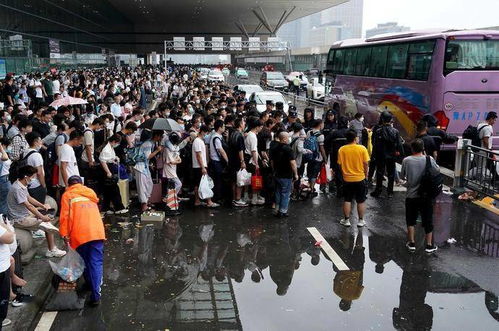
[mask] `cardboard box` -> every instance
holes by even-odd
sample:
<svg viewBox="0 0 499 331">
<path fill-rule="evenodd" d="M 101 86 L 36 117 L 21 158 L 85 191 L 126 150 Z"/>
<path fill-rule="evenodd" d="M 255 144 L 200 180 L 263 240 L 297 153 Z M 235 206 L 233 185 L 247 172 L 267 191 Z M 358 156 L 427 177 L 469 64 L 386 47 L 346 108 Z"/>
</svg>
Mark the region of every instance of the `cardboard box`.
<svg viewBox="0 0 499 331">
<path fill-rule="evenodd" d="M 162 211 L 145 211 L 141 216 L 141 224 L 145 226 L 145 225 L 150 224 L 154 225 L 155 229 L 161 229 L 163 225 L 165 218 L 165 213 Z"/>
</svg>

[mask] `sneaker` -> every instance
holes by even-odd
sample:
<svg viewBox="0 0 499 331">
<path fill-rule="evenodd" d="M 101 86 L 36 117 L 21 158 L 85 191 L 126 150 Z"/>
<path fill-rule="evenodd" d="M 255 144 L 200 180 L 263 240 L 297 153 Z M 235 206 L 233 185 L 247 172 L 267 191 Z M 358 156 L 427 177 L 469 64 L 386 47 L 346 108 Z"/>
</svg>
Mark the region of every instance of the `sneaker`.
<svg viewBox="0 0 499 331">
<path fill-rule="evenodd" d="M 388 200 L 389 199 L 393 198 L 394 194 L 392 191 L 391 193 L 388 193 L 387 195 Z"/>
<path fill-rule="evenodd" d="M 407 242 L 406 245 L 407 249 L 411 252 L 415 252 L 416 251 L 416 247 L 414 242 Z"/>
<path fill-rule="evenodd" d="M 258 204 L 265 204 L 265 198 L 264 198 L 260 196 L 258 196 L 257 199 Z"/>
<path fill-rule="evenodd" d="M 216 208 L 220 206 L 221 205 L 217 203 L 213 203 L 209 205 L 207 203 L 206 206 L 208 208 Z"/>
<path fill-rule="evenodd" d="M 366 223 L 363 219 L 359 219 L 358 224 L 357 222 L 357 227 L 363 227 L 367 224 Z"/>
<path fill-rule="evenodd" d="M 347 227 L 351 226 L 351 224 L 349 220 L 350 219 L 346 219 L 344 218 L 340 220 L 340 224 Z"/>
<path fill-rule="evenodd" d="M 239 200 L 234 200 L 233 202 L 233 206 L 238 207 L 247 207 L 248 205 L 248 203 L 241 199 Z"/>
<path fill-rule="evenodd" d="M 253 198 L 251 201 L 251 205 L 263 205 L 265 204 L 265 200 L 263 198 L 263 202 L 262 200 L 259 196 L 258 198 Z"/>
<path fill-rule="evenodd" d="M 428 253 L 432 253 L 437 251 L 438 247 L 434 245 L 426 245 L 425 252 Z"/>
<path fill-rule="evenodd" d="M 62 257 L 66 255 L 66 251 L 61 250 L 56 247 L 54 249 L 50 251 L 48 250 L 46 253 L 46 257 L 51 258 L 55 257 L 57 258 Z"/>
<path fill-rule="evenodd" d="M 115 212 L 113 210 L 109 210 L 104 213 L 106 215 L 113 215 Z"/>
<path fill-rule="evenodd" d="M 129 210 L 125 208 L 125 209 L 120 210 L 115 212 L 115 214 L 119 215 L 128 213 Z"/>
<path fill-rule="evenodd" d="M 39 226 L 41 230 L 42 230 L 49 233 L 59 234 L 59 229 L 53 225 L 49 222 L 41 222 Z"/>
<path fill-rule="evenodd" d="M 190 198 L 188 197 L 178 197 L 178 200 L 182 202 L 183 201 L 190 201 Z"/>
<path fill-rule="evenodd" d="M 12 321 L 11 320 L 6 318 L 6 320 L 5 318 L 2 322 L 2 327 L 5 327 L 12 324 Z"/>
<path fill-rule="evenodd" d="M 12 300 L 11 305 L 14 307 L 19 307 L 33 300 L 34 296 L 32 295 L 20 293 L 19 292 L 14 300 Z"/>
<path fill-rule="evenodd" d="M 32 236 L 34 239 L 45 238 L 45 232 L 42 230 L 40 229 L 36 231 L 32 231 Z"/>
</svg>

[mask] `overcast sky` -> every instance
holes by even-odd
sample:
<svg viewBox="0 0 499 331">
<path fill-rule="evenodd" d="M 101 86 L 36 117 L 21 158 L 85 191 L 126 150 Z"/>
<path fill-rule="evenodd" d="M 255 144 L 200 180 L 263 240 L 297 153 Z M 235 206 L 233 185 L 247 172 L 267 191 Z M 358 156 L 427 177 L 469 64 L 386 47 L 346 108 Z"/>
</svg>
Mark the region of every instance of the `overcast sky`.
<svg viewBox="0 0 499 331">
<path fill-rule="evenodd" d="M 474 28 L 495 26 L 499 26 L 499 0 L 364 0 L 364 14 L 363 31 L 374 27 L 379 23 L 394 21 L 399 23 L 399 25 L 407 26 L 413 29 L 436 28 Z"/>
</svg>

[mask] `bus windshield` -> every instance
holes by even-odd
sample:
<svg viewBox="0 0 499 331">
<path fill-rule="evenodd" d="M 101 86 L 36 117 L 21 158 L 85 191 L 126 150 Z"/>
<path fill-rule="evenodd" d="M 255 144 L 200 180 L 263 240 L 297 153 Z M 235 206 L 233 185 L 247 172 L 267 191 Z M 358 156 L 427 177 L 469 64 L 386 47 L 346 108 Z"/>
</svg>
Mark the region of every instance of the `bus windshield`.
<svg viewBox="0 0 499 331">
<path fill-rule="evenodd" d="M 456 70 L 499 70 L 499 40 L 450 40 L 447 45 L 445 61 L 445 69 L 446 73 Z"/>
</svg>

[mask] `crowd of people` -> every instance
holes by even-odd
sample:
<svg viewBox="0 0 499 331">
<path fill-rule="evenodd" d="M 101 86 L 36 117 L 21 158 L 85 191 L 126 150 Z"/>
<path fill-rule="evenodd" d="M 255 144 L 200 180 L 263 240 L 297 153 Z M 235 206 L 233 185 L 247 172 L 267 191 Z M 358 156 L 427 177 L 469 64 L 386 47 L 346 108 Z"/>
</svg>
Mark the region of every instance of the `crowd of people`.
<svg viewBox="0 0 499 331">
<path fill-rule="evenodd" d="M 424 118 L 418 125 L 418 138 L 411 145 L 413 156 L 405 164 L 399 177 L 394 165 L 409 153 L 393 122 L 393 117 L 387 110 L 381 114 L 379 123 L 373 127 L 365 127 L 361 113 L 350 119 L 329 108 L 322 118 L 316 118 L 313 108 L 305 108 L 303 120 L 293 105 L 286 114 L 283 104 L 267 101 L 265 112 L 259 112 L 244 91 L 236 91 L 222 83 L 209 82 L 199 79 L 195 69 L 187 66 L 170 67 L 168 71 L 157 67 L 140 67 L 39 73 L 7 77 L 1 85 L 3 108 L 0 112 L 0 213 L 8 217 L 0 229 L 0 242 L 5 246 L 14 243 L 12 226 L 32 231 L 34 236 L 47 236 L 47 257 L 63 257 L 67 252 L 56 247 L 54 235 L 58 230 L 53 224 L 46 201 L 47 194 L 59 201 L 69 186 L 82 183 L 97 193 L 100 212 L 106 213 L 129 214 L 128 203 L 121 197 L 129 195 L 119 183 L 124 180 L 129 182 L 143 212 L 157 207 L 167 209 L 167 192 L 173 188 L 182 209 L 186 206 L 218 208 L 224 205 L 239 208 L 264 205 L 274 209 L 275 216 L 282 219 L 288 216 L 290 201 L 311 199 L 323 191 L 344 199 L 344 217 L 339 224 L 350 226 L 351 202 L 357 201 L 358 227 L 364 226 L 365 203 L 370 185 L 376 184 L 371 196 L 380 197 L 384 178 L 388 179 L 387 196 L 392 197 L 394 184 L 404 183 L 405 176 L 410 187 L 408 198 L 417 198 L 417 189 L 425 164 L 424 151 L 436 159 L 439 145 L 432 136 L 446 135 L 439 131 L 430 136 L 427 131 L 435 124 L 431 117 Z M 174 123 L 177 130 L 154 130 L 154 121 L 165 117 Z M 213 182 L 212 195 L 200 194 L 200 185 L 208 175 Z M 7 280 L 8 269 L 13 267 L 3 259 L 1 277 Z M 431 233 L 431 217 L 423 215 L 426 234 Z M 423 212 L 415 200 L 407 202 L 412 212 Z M 409 230 L 408 249 L 413 250 L 414 232 Z M 77 104 L 63 104 L 62 99 L 69 97 L 77 98 Z M 427 251 L 436 250 L 429 235 L 427 243 Z M 413 228 L 416 220 L 411 216 L 408 226 Z"/>
</svg>

